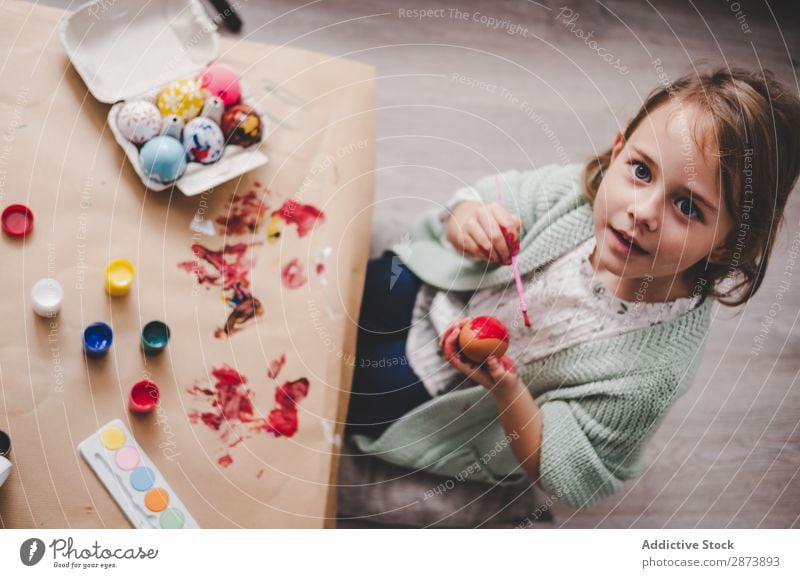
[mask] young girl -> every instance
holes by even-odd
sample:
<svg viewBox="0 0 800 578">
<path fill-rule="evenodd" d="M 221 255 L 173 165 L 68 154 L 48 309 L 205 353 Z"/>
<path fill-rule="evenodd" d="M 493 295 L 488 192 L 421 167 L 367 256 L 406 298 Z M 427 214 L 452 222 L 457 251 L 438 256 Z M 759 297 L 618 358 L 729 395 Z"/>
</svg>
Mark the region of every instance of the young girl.
<svg viewBox="0 0 800 578">
<path fill-rule="evenodd" d="M 391 462 L 452 477 L 496 483 L 517 482 L 524 476 L 575 508 L 591 507 L 640 473 L 641 453 L 671 406 L 691 383 L 702 357 L 713 299 L 731 307 L 747 302 L 761 285 L 788 196 L 800 171 L 800 102 L 769 76 L 728 69 L 685 78 L 653 92 L 609 150 L 583 165 L 554 166 L 487 177 L 455 194 L 444 211 L 429 211 L 414 224 L 411 245 L 388 252 L 368 266 L 347 429 L 359 449 Z M 469 316 L 492 315 L 509 326 L 511 340 L 507 354 L 478 366 L 460 355 L 457 334 Z M 516 252 L 533 328 L 523 325 L 509 257 Z M 498 203 L 497 180 L 503 188 L 504 204 Z"/>
</svg>

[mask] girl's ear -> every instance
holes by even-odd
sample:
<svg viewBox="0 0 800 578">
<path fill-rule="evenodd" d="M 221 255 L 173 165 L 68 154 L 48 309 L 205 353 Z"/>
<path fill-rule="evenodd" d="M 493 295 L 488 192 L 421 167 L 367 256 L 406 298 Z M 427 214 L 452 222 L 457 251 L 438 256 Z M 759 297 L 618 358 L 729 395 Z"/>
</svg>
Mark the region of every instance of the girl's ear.
<svg viewBox="0 0 800 578">
<path fill-rule="evenodd" d="M 622 131 L 619 131 L 615 139 L 611 152 L 611 160 L 615 159 L 624 146 L 624 136 Z"/>
</svg>

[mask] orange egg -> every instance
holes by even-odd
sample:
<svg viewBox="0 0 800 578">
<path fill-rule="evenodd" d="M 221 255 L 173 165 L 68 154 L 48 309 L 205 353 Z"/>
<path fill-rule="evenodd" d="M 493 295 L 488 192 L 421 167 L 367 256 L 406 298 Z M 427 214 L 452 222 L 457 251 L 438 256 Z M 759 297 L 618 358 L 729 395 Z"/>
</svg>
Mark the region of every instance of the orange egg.
<svg viewBox="0 0 800 578">
<path fill-rule="evenodd" d="M 463 354 L 472 361 L 481 363 L 492 355 L 500 357 L 506 353 L 509 345 L 509 333 L 507 328 L 501 321 L 489 316 L 479 316 L 473 318 L 462 327 L 459 336 L 459 346 Z"/>
</svg>

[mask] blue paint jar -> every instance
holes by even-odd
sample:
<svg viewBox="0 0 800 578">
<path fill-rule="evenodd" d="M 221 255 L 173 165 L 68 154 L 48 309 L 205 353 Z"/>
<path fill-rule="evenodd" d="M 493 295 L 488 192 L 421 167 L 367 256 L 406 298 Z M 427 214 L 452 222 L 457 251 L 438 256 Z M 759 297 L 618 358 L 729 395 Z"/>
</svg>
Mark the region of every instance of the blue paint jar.
<svg viewBox="0 0 800 578">
<path fill-rule="evenodd" d="M 110 326 L 102 322 L 97 322 L 91 324 L 85 328 L 83 335 L 83 342 L 84 350 L 88 356 L 95 357 L 102 357 L 107 353 L 111 346 L 113 338 L 113 333 Z"/>
</svg>

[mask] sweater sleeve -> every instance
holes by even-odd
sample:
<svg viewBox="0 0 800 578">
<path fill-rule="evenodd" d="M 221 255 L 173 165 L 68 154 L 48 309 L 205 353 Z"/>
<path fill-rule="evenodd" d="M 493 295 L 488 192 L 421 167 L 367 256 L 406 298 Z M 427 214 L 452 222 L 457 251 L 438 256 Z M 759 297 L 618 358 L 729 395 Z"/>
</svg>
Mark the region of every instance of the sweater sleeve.
<svg viewBox="0 0 800 578">
<path fill-rule="evenodd" d="M 673 377 L 667 371 L 655 371 L 651 373 L 628 376 L 609 382 L 603 393 L 565 399 L 554 399 L 541 404 L 543 436 L 540 458 L 540 481 L 542 486 L 558 498 L 575 508 L 588 508 L 621 489 L 625 481 L 638 475 L 639 461 L 647 443 L 676 396 Z"/>
</svg>

